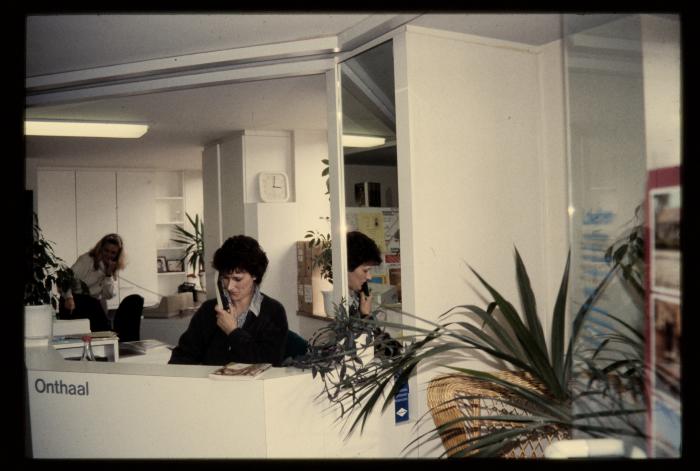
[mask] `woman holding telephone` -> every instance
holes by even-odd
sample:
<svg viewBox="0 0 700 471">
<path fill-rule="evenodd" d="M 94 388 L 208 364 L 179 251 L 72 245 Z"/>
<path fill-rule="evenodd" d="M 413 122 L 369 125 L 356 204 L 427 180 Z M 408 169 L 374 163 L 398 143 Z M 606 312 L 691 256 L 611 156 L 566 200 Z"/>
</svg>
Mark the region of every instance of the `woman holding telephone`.
<svg viewBox="0 0 700 471">
<path fill-rule="evenodd" d="M 359 231 L 349 231 L 346 237 L 348 264 L 348 287 L 350 292 L 349 315 L 368 317 L 371 313 L 372 299 L 368 286 L 368 282 L 372 277 L 370 272 L 373 266 L 381 265 L 382 261 L 381 253 L 377 245 L 370 237 Z M 377 328 L 374 333 L 376 341 L 374 350 L 376 355 L 392 356 L 400 352 L 401 348 L 400 343 L 390 337 L 389 334 Z"/>
<path fill-rule="evenodd" d="M 217 298 L 205 301 L 193 316 L 187 329 L 181 336 L 171 355 L 169 364 L 190 364 L 223 365 L 230 362 L 247 363 L 270 363 L 278 367 L 283 359 L 288 328 L 285 309 L 281 303 L 261 292 L 260 286 L 268 264 L 268 258 L 256 240 L 246 235 L 237 235 L 227 239 L 214 255 L 212 265 L 217 271 Z"/>
<path fill-rule="evenodd" d="M 371 297 L 367 283 L 372 277 L 370 273 L 372 267 L 382 264 L 382 260 L 380 250 L 373 240 L 361 232 L 357 231 L 349 231 L 347 235 L 348 271 L 348 287 L 350 291 L 350 313 L 356 315 L 359 313 L 362 317 L 370 315 L 371 311 Z"/>
<path fill-rule="evenodd" d="M 116 274 L 126 266 L 126 256 L 122 239 L 118 234 L 112 233 L 102 237 L 90 251 L 79 256 L 75 263 L 71 266 L 75 279 L 72 287 L 63 293 L 58 315 L 59 319 L 89 318 L 92 331 L 110 330 L 112 321 L 108 317 L 107 301 L 116 295 Z"/>
</svg>

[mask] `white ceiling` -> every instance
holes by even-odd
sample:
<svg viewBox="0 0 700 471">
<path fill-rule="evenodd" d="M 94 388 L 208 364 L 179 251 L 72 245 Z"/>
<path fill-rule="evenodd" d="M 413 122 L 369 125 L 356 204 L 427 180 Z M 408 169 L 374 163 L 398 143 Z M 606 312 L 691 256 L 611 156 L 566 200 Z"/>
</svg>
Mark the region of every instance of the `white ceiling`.
<svg viewBox="0 0 700 471">
<path fill-rule="evenodd" d="M 300 77 L 231 84 L 55 105 L 29 107 L 25 114 L 30 117 L 92 119 L 146 122 L 152 126 L 144 138 L 134 140 L 27 137 L 26 142 L 26 157 L 108 165 L 131 166 L 166 166 L 184 168 L 199 168 L 202 146 L 236 129 L 274 130 L 299 128 L 322 131 L 326 129 L 325 79 L 321 74 Z M 33 77 L 161 58 L 298 40 L 334 36 L 347 40 L 352 32 L 395 16 L 387 14 L 195 14 L 121 15 L 104 14 L 100 15 L 55 15 L 26 17 L 26 76 Z M 410 24 L 536 45 L 545 44 L 561 37 L 559 14 L 428 14 L 416 16 Z"/>
</svg>

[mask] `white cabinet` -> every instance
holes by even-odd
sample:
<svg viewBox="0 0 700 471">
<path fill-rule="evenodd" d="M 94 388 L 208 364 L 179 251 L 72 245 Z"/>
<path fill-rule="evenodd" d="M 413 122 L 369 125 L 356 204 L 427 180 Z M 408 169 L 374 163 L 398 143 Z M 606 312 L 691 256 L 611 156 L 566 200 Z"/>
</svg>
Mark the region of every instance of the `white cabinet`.
<svg viewBox="0 0 700 471">
<path fill-rule="evenodd" d="M 153 216 L 155 209 L 154 175 L 150 172 L 136 171 L 120 171 L 117 175 L 117 212 L 116 216 L 118 231 L 124 242 L 127 253 L 127 265 L 120 275 L 119 291 L 122 299 L 130 294 L 139 294 L 144 297 L 145 305 L 151 305 L 160 301 L 157 292 L 157 281 L 154 268 L 156 257 L 155 233 L 153 229 Z"/>
<path fill-rule="evenodd" d="M 75 172 L 76 177 L 75 196 L 77 244 L 79 255 L 91 249 L 106 234 L 118 232 L 117 227 L 117 174 L 113 171 L 81 170 Z"/>
<path fill-rule="evenodd" d="M 78 255 L 76 219 L 76 176 L 74 170 L 40 170 L 37 175 L 37 212 L 39 225 L 47 239 L 54 242 L 54 250 L 56 255 L 70 265 L 77 259 Z M 86 250 L 82 246 L 80 254 Z"/>
<path fill-rule="evenodd" d="M 155 197 L 152 171 L 126 171 L 87 169 L 37 169 L 37 207 L 39 223 L 47 239 L 55 242 L 55 251 L 70 267 L 79 255 L 90 250 L 100 238 L 109 233 L 118 232 L 123 238 L 127 255 L 127 267 L 120 273 L 118 295 L 107 304 L 111 308 L 116 308 L 121 300 L 128 295 L 136 293 L 144 296 L 146 304 L 158 302 L 155 264 L 156 252 L 156 234 L 153 224 L 155 209 Z"/>
</svg>

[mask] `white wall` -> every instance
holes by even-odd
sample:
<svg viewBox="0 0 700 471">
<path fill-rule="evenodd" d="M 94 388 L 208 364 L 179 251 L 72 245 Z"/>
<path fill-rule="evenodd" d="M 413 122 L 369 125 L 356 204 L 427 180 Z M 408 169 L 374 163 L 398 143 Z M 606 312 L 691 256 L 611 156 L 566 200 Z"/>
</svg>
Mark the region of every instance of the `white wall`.
<svg viewBox="0 0 700 471">
<path fill-rule="evenodd" d="M 295 185 L 295 200 L 297 204 L 297 234 L 298 240 L 302 240 L 307 230 L 316 230 L 324 232 L 330 232 L 330 210 L 329 195 L 325 195 L 326 190 L 325 179 L 320 176 L 324 166 L 320 160 L 328 158 L 327 132 L 323 130 L 295 130 L 293 136 L 294 172 L 293 178 Z"/>
<path fill-rule="evenodd" d="M 554 98 L 540 96 L 545 86 L 555 86 L 553 82 L 541 84 L 540 66 L 552 68 L 560 75 L 557 48 L 542 49 L 544 60 L 528 49 L 509 48 L 454 39 L 409 31 L 407 38 L 408 89 L 398 86 L 398 93 L 408 95 L 410 127 L 410 149 L 401 155 L 399 165 L 411 164 L 412 182 L 399 181 L 407 189 L 414 226 L 405 228 L 412 234 L 415 281 L 413 298 L 416 313 L 427 316 L 440 313 L 455 304 L 470 301 L 483 304 L 465 281 L 476 281 L 464 263 L 471 265 L 509 299 L 518 299 L 514 277 L 513 246 L 517 246 L 526 263 L 538 300 L 546 297 L 547 274 L 543 266 L 545 251 L 550 249 L 544 228 L 551 203 L 563 211 L 566 195 L 563 168 L 564 152 L 561 126 L 549 130 L 553 144 L 544 145 L 544 125 L 543 107 L 554 113 L 561 104 L 561 83 L 553 92 Z M 565 229 L 565 216 L 553 213 L 558 218 L 560 229 Z M 547 230 L 554 235 L 563 235 L 554 225 Z"/>
<path fill-rule="evenodd" d="M 565 92 L 564 88 L 563 41 L 557 40 L 542 47 L 537 54 L 539 69 L 539 94 L 541 102 L 541 125 L 540 130 L 541 156 L 539 160 L 543 177 L 542 190 L 545 203 L 542 208 L 544 215 L 543 227 L 545 248 L 543 252 L 545 276 L 544 296 L 538 299 L 545 335 L 549 337 L 553 311 L 565 266 L 565 258 L 569 248 L 568 221 L 568 174 L 566 148 Z"/>
<path fill-rule="evenodd" d="M 201 170 L 184 170 L 184 177 L 185 212 L 194 218 L 197 213 L 200 217 L 200 220 L 203 216 L 203 180 Z"/>
<path fill-rule="evenodd" d="M 298 332 L 298 318 L 296 314 L 297 288 L 295 269 L 296 265 L 296 248 L 293 240 L 289 240 L 289 235 L 294 233 L 291 229 L 295 226 L 295 203 L 246 203 L 245 208 L 245 219 L 246 233 L 258 241 L 268 257 L 269 263 L 261 285 L 261 290 L 266 294 L 279 301 L 285 308 L 290 329 Z"/>
<path fill-rule="evenodd" d="M 681 165 L 681 90 L 680 73 L 681 69 L 680 44 L 680 23 L 678 19 L 648 15 L 641 15 L 645 117 L 647 165 L 648 170 L 658 168 Z"/>
<path fill-rule="evenodd" d="M 330 204 L 329 195 L 326 195 L 326 177 L 320 177 L 324 166 L 321 160 L 328 158 L 328 145 L 327 132 L 323 130 L 295 130 L 293 134 L 294 172 L 293 178 L 295 186 L 296 216 L 296 240 L 304 240 L 305 233 L 310 229 L 324 233 L 331 233 L 330 220 Z M 298 308 L 298 302 L 295 295 L 293 312 L 288 308 L 289 313 L 293 315 L 298 334 L 306 338 L 311 338 L 314 332 L 325 325 L 326 321 L 296 315 Z M 317 277 L 312 282 L 314 305 L 321 305 L 322 301 L 321 291 L 333 287 L 328 282 Z M 296 277 L 296 265 L 289 275 Z M 289 321 L 292 329 L 293 322 Z"/>
<path fill-rule="evenodd" d="M 467 267 L 468 263 L 508 299 L 518 306 L 513 254 L 515 244 L 524 259 L 539 306 L 541 318 L 553 303 L 550 293 L 558 287 L 565 259 L 566 221 L 566 175 L 562 119 L 563 85 L 561 81 L 561 48 L 556 44 L 539 49 L 474 37 L 409 27 L 404 40 L 397 40 L 397 51 L 405 50 L 405 57 L 397 54 L 396 74 L 398 155 L 401 217 L 404 310 L 435 320 L 439 314 L 458 304 L 468 303 L 485 306 L 490 298 L 481 296 L 485 291 Z M 413 417 L 426 412 L 425 386 L 437 371 L 419 369 L 416 387 L 412 387 Z"/>
</svg>

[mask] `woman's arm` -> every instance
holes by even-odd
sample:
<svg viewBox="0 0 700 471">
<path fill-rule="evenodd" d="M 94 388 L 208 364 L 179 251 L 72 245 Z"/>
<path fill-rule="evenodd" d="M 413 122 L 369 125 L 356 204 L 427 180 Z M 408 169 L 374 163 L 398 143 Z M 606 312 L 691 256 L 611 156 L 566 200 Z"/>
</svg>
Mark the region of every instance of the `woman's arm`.
<svg viewBox="0 0 700 471">
<path fill-rule="evenodd" d="M 213 300 L 204 303 L 194 314 L 187 329 L 181 336 L 177 345 L 172 352 L 169 364 L 202 364 L 204 359 L 208 341 L 209 341 L 206 326 L 206 319 L 208 311 L 213 311 L 214 301 Z"/>
<path fill-rule="evenodd" d="M 100 261 L 100 268 L 104 270 L 105 276 L 101 283 L 101 295 L 102 299 L 108 300 L 116 296 L 116 286 L 114 277 L 111 273 L 110 275 L 105 274 L 109 271 L 103 266 L 105 265 Z"/>
<path fill-rule="evenodd" d="M 65 306 L 71 310 L 75 308 L 73 300 L 73 292 L 81 293 L 81 281 L 85 280 L 91 268 L 92 261 L 90 256 L 87 254 L 83 254 L 75 261 L 71 268 L 74 277 L 71 284 L 71 287 L 61 293 L 67 302 L 71 303 L 73 307 Z"/>
</svg>

